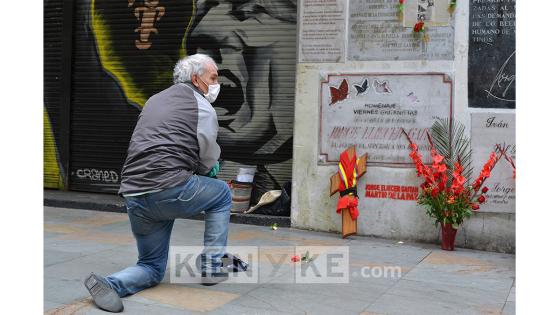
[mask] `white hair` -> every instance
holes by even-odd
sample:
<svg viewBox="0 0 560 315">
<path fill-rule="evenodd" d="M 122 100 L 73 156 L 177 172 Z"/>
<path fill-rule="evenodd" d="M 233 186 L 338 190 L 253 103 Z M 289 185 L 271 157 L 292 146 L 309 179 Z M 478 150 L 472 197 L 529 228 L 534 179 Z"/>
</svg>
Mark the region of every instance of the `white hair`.
<svg viewBox="0 0 560 315">
<path fill-rule="evenodd" d="M 206 66 L 210 65 L 218 69 L 218 68 L 214 60 L 210 57 L 204 54 L 196 54 L 180 59 L 177 63 L 174 68 L 173 75 L 174 84 L 181 83 L 191 82 L 192 75 L 196 75 L 201 76 L 204 72 L 208 70 Z"/>
</svg>

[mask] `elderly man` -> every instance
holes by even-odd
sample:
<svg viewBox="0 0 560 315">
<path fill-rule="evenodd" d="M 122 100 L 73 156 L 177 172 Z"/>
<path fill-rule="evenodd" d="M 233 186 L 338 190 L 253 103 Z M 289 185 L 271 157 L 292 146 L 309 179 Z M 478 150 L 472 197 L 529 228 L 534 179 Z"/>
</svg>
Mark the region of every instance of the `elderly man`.
<svg viewBox="0 0 560 315">
<path fill-rule="evenodd" d="M 219 92 L 217 66 L 213 59 L 203 54 L 196 54 L 179 60 L 174 69 L 174 85 L 152 96 L 146 103 L 141 113 L 129 144 L 128 155 L 123 168 L 121 185 L 119 193 L 124 196 L 133 234 L 137 242 L 138 256 L 137 264 L 106 277 L 102 277 L 93 273 L 85 279 L 84 283 L 99 308 L 118 313 L 124 309 L 120 298 L 137 292 L 160 283 L 165 273 L 172 227 L 176 218 L 187 218 L 205 211 L 204 247 L 201 266 L 202 284 L 211 285 L 226 280 L 229 275 L 220 266 L 227 242 L 231 203 L 231 196 L 228 186 L 222 181 L 213 178 L 219 170 L 220 148 L 217 143 L 218 123 L 216 113 L 210 103 L 214 102 Z"/>
</svg>

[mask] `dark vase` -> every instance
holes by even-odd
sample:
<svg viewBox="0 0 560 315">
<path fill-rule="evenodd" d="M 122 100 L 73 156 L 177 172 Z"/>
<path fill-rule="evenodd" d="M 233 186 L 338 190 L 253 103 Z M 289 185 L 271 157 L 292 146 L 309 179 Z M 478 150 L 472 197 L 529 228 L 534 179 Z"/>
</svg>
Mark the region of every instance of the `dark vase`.
<svg viewBox="0 0 560 315">
<path fill-rule="evenodd" d="M 445 224 L 441 223 L 441 246 L 442 250 L 446 250 L 453 251 L 454 249 L 455 239 L 457 231 L 458 230 L 453 228 L 451 223 L 449 223 Z"/>
</svg>

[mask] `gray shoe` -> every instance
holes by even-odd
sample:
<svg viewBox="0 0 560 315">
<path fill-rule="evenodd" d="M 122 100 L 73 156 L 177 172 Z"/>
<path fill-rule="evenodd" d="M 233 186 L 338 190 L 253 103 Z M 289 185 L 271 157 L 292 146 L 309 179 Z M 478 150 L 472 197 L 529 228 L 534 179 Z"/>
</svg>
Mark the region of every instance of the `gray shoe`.
<svg viewBox="0 0 560 315">
<path fill-rule="evenodd" d="M 84 284 L 87 289 L 92 297 L 94 302 L 100 309 L 111 312 L 122 312 L 124 308 L 122 302 L 120 298 L 116 292 L 105 279 L 93 273 L 84 280 Z"/>
</svg>

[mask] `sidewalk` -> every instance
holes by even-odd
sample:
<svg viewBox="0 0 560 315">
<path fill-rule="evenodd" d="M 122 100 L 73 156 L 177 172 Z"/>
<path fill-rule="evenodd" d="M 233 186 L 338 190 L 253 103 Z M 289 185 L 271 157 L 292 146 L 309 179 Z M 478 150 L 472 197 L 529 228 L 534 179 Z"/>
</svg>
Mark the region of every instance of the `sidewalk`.
<svg viewBox="0 0 560 315">
<path fill-rule="evenodd" d="M 95 210 L 109 212 L 117 212 L 126 213 L 126 207 L 123 198 L 115 194 L 93 193 L 86 192 L 66 191 L 44 189 L 44 206 L 79 209 Z M 280 227 L 289 227 L 291 224 L 289 217 L 284 217 L 267 215 L 251 214 L 243 214 L 231 213 L 230 222 L 234 223 L 269 226 L 275 223 Z M 196 220 L 201 220 L 205 217 L 202 215 L 192 217 Z"/>
<path fill-rule="evenodd" d="M 159 285 L 123 299 L 126 314 L 390 314 L 515 314 L 515 256 L 511 255 L 461 249 L 451 252 L 442 251 L 435 245 L 399 243 L 381 239 L 354 236 L 344 240 L 337 234 L 305 231 L 289 228 L 280 228 L 274 231 L 267 227 L 231 223 L 229 233 L 229 246 L 278 246 L 349 246 L 349 284 L 324 284 L 280 283 L 279 279 L 290 279 L 290 261 L 285 266 L 287 271 L 278 277 L 247 284 L 223 283 L 210 287 L 193 284 L 170 284 L 169 268 L 163 282 Z M 126 214 L 50 207 L 44 207 L 44 311 L 49 314 L 108 314 L 95 307 L 82 283 L 83 278 L 93 271 L 105 276 L 135 263 L 137 252 Z M 204 222 L 197 220 L 176 220 L 170 245 L 185 246 L 202 244 Z M 378 268 L 397 265 L 403 272 L 400 276 L 365 278 L 360 275 L 365 267 Z"/>
</svg>

